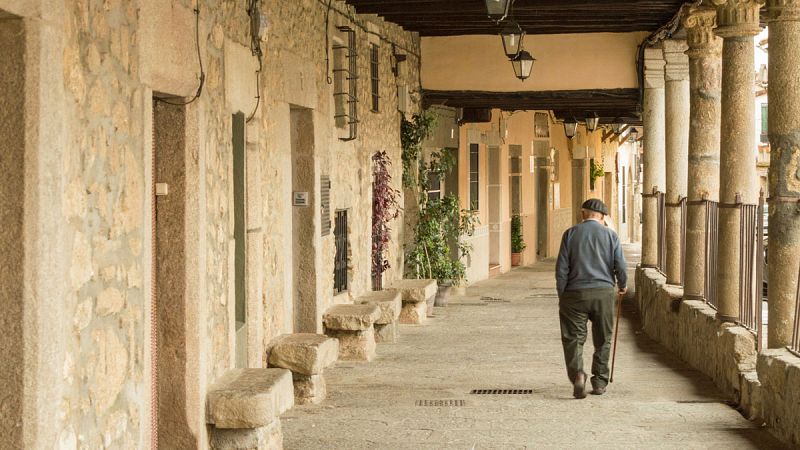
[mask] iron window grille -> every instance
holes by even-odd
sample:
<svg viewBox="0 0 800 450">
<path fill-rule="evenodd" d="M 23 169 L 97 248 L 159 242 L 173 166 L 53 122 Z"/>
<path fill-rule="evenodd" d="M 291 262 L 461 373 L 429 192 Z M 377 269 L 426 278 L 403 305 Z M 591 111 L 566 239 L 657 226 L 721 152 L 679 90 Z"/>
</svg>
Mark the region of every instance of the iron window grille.
<svg viewBox="0 0 800 450">
<path fill-rule="evenodd" d="M 334 283 L 334 295 L 348 291 L 348 256 L 349 250 L 348 227 L 348 217 L 347 210 L 336 210 L 334 234 L 335 246 Z"/>
<path fill-rule="evenodd" d="M 338 44 L 334 46 L 334 84 L 335 88 L 334 95 L 336 102 L 336 112 L 335 117 L 337 124 L 346 125 L 349 129 L 348 136 L 340 139 L 346 141 L 354 140 L 357 136 L 358 120 L 357 61 L 356 37 L 355 30 L 348 26 L 341 26 L 337 29 L 347 36 L 346 44 Z"/>
<path fill-rule="evenodd" d="M 371 82 L 371 99 L 372 101 L 371 112 L 379 112 L 380 102 L 379 87 L 380 83 L 379 76 L 379 46 L 376 44 L 371 44 L 370 49 L 370 60 Z"/>
</svg>

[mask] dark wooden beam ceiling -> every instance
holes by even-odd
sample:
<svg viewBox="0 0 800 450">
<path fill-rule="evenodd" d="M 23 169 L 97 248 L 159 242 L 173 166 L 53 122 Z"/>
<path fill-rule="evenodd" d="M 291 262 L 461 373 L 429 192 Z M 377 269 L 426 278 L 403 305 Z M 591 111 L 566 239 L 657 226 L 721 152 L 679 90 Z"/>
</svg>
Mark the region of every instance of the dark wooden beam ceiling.
<svg viewBox="0 0 800 450">
<path fill-rule="evenodd" d="M 552 110 L 559 119 L 572 116 L 582 121 L 588 111 L 596 112 L 601 118 L 601 123 L 611 123 L 615 117 L 622 117 L 627 124 L 641 125 L 641 116 L 639 102 L 639 89 L 597 89 L 564 91 L 506 92 L 462 91 L 445 91 L 427 90 L 423 91 L 424 106 L 441 105 L 462 108 L 497 108 L 510 111 L 519 110 Z"/>
<path fill-rule="evenodd" d="M 654 31 L 669 21 L 677 12 L 685 0 L 516 0 L 513 10 L 514 17 L 529 34 Z M 485 0 L 345 0 L 356 8 L 359 13 L 377 14 L 392 22 L 399 24 L 407 30 L 419 32 L 423 36 L 443 36 L 477 34 L 497 34 L 502 25 L 496 25 L 486 16 Z"/>
</svg>

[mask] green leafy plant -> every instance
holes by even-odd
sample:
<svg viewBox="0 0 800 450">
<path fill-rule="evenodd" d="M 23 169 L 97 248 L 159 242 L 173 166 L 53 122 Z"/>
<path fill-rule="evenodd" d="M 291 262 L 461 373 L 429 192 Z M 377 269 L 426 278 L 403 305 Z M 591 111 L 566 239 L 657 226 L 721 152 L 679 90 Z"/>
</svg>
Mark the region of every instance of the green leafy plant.
<svg viewBox="0 0 800 450">
<path fill-rule="evenodd" d="M 427 163 L 421 157 L 418 180 L 419 192 L 419 219 L 415 228 L 415 240 L 413 246 L 406 259 L 408 268 L 416 278 L 436 279 L 440 284 L 452 283 L 457 285 L 466 279 L 466 268 L 460 258 L 470 255 L 472 249 L 471 245 L 460 240 L 461 236 L 473 234 L 478 218 L 470 211 L 461 209 L 458 197 L 453 193 L 441 198 L 429 198 L 427 192 L 427 181 L 429 176 L 443 176 L 453 168 L 454 160 L 450 152 L 434 152 L 431 156 L 431 161 Z"/>
<path fill-rule="evenodd" d="M 410 121 L 403 117 L 401 120 L 401 138 L 403 173 L 403 185 L 407 188 L 413 188 L 415 184 L 415 166 L 420 159 L 422 151 L 422 144 L 431 134 L 435 125 L 435 117 L 429 111 L 424 111 L 420 113 L 413 115 Z"/>
<path fill-rule="evenodd" d="M 511 253 L 521 253 L 525 249 L 527 245 L 524 241 L 522 233 L 522 224 L 521 219 L 519 215 L 513 215 L 511 221 Z"/>
<path fill-rule="evenodd" d="M 595 183 L 597 179 L 604 176 L 605 174 L 604 166 L 603 162 L 597 163 L 595 159 L 590 159 L 590 189 L 593 190 L 595 189 Z"/>
</svg>

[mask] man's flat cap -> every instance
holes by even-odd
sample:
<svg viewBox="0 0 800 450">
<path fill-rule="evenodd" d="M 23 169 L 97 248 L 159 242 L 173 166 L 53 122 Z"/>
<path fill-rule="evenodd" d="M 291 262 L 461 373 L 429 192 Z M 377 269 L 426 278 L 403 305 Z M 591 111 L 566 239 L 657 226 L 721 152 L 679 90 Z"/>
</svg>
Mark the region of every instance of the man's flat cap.
<svg viewBox="0 0 800 450">
<path fill-rule="evenodd" d="M 584 202 L 581 207 L 584 209 L 593 211 L 601 213 L 604 215 L 608 215 L 608 210 L 605 204 L 601 200 L 597 199 L 589 199 Z"/>
</svg>

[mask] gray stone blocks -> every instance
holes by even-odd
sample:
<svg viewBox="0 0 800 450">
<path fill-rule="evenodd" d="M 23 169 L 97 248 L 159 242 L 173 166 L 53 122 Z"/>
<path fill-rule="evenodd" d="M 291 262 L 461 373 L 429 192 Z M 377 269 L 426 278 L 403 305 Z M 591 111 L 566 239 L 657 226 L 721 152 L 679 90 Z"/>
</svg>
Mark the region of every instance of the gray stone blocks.
<svg viewBox="0 0 800 450">
<path fill-rule="evenodd" d="M 358 298 L 355 303 L 364 304 L 369 304 L 377 306 L 381 310 L 381 315 L 376 321 L 374 325 L 376 342 L 396 343 L 398 336 L 398 329 L 397 325 L 402 309 L 402 295 L 398 290 L 391 289 L 387 290 L 377 291 L 370 292 Z"/>
<path fill-rule="evenodd" d="M 337 361 L 339 352 L 339 344 L 338 340 L 325 335 L 304 333 L 279 336 L 270 349 L 268 360 L 270 367 L 279 367 L 291 370 L 294 387 L 295 404 L 321 403 L 325 399 L 327 391 L 323 374 L 324 369 L 331 366 Z"/>
<path fill-rule="evenodd" d="M 374 359 L 376 346 L 374 324 L 382 315 L 381 310 L 378 306 L 367 304 L 352 305 L 343 304 L 330 307 L 323 315 L 323 321 L 327 336 L 339 339 L 339 359 L 348 360 L 370 361 Z"/>
<path fill-rule="evenodd" d="M 427 317 L 427 302 L 432 302 L 436 294 L 438 287 L 436 280 L 422 279 L 405 279 L 396 281 L 390 285 L 390 289 L 395 289 L 401 292 L 403 305 L 399 319 L 401 324 L 421 324 L 425 322 Z"/>
</svg>

